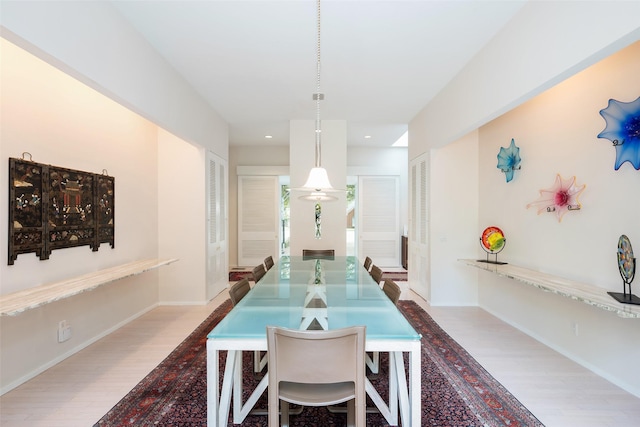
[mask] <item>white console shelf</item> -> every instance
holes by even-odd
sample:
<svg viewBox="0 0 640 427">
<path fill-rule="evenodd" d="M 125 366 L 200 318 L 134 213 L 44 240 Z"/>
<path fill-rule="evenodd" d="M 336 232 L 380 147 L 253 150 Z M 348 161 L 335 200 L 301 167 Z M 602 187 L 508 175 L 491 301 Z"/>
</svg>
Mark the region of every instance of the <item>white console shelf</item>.
<svg viewBox="0 0 640 427">
<path fill-rule="evenodd" d="M 5 295 L 0 297 L 0 316 L 14 316 L 31 309 L 85 292 L 106 284 L 131 276 L 139 274 L 174 262 L 179 259 L 159 259 L 155 258 L 140 260 L 117 266 L 89 273 L 61 281 L 43 285 Z"/>
<path fill-rule="evenodd" d="M 544 291 L 550 292 L 612 312 L 623 318 L 640 318 L 640 305 L 624 304 L 620 303 L 607 294 L 605 289 L 595 286 L 520 267 L 509 264 L 500 265 L 468 259 L 460 259 L 459 261 L 471 266 L 536 287 Z"/>
</svg>

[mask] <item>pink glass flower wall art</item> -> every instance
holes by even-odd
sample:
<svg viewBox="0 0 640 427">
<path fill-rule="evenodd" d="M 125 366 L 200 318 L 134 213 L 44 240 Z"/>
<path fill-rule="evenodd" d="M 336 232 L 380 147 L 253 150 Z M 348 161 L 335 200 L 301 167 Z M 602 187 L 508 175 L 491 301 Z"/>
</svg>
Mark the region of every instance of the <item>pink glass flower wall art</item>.
<svg viewBox="0 0 640 427">
<path fill-rule="evenodd" d="M 555 212 L 559 223 L 566 212 L 572 210 L 578 210 L 582 207 L 579 201 L 579 197 L 584 190 L 586 186 L 585 184 L 577 185 L 575 176 L 569 179 L 564 179 L 557 173 L 555 183 L 551 188 L 539 190 L 539 198 L 531 203 L 527 204 L 526 208 L 536 207 L 539 214 L 543 212 Z"/>
<path fill-rule="evenodd" d="M 606 124 L 605 128 L 597 137 L 602 138 L 609 139 L 613 144 L 616 150 L 615 170 L 619 169 L 623 163 L 628 162 L 637 170 L 640 170 L 640 96 L 634 101 L 626 103 L 611 99 L 609 101 L 608 106 L 600 111 L 600 115 L 605 119 Z"/>
</svg>

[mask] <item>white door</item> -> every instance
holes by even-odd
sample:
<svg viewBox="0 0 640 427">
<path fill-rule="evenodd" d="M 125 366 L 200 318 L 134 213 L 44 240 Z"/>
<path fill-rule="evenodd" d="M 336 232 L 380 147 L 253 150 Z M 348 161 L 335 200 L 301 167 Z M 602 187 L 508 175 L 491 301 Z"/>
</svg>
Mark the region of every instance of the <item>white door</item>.
<svg viewBox="0 0 640 427">
<path fill-rule="evenodd" d="M 227 198 L 228 191 L 227 178 L 227 167 L 226 162 L 211 152 L 207 152 L 207 235 L 207 252 L 206 297 L 208 301 L 227 288 L 228 284 L 227 221 L 228 217 Z"/>
<path fill-rule="evenodd" d="M 409 181 L 410 207 L 409 249 L 408 264 L 408 276 L 410 287 L 429 302 L 430 300 L 430 271 L 429 240 L 429 154 L 425 153 L 410 162 L 410 177 Z"/>
<path fill-rule="evenodd" d="M 357 211 L 358 255 L 362 260 L 368 255 L 378 267 L 400 267 L 401 263 L 400 258 L 401 249 L 400 244 L 400 201 L 399 176 L 359 176 L 358 185 L 358 207 Z"/>
<path fill-rule="evenodd" d="M 238 176 L 238 265 L 243 266 L 255 266 L 263 262 L 267 256 L 273 256 L 274 260 L 278 258 L 279 251 L 280 189 L 278 176 Z"/>
</svg>

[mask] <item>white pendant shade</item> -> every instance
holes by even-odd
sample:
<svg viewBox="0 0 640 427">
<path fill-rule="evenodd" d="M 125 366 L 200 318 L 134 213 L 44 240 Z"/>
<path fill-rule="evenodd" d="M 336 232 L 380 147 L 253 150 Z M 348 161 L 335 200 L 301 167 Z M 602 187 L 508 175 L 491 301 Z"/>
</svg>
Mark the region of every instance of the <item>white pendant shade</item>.
<svg viewBox="0 0 640 427">
<path fill-rule="evenodd" d="M 303 187 L 306 189 L 311 190 L 319 191 L 324 190 L 331 190 L 333 189 L 330 183 L 326 169 L 319 167 L 315 167 L 311 169 L 306 182 Z"/>
<path fill-rule="evenodd" d="M 309 194 L 304 195 L 299 197 L 299 199 L 304 200 L 317 202 L 326 201 L 333 201 L 338 200 L 338 198 L 321 191 L 314 191 Z"/>
<path fill-rule="evenodd" d="M 328 195 L 327 192 L 335 191 L 332 187 L 329 181 L 328 175 L 325 169 L 321 167 L 313 167 L 310 171 L 308 178 L 304 186 L 301 190 L 308 191 L 311 193 L 299 197 L 299 199 L 313 201 L 330 201 L 337 200 L 336 196 Z"/>
</svg>

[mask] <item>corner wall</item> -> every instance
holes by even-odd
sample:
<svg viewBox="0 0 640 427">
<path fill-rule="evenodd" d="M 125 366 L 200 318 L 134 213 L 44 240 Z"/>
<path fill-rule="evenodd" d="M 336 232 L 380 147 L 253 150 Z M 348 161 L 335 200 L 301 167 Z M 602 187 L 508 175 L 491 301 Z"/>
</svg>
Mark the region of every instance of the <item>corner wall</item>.
<svg viewBox="0 0 640 427">
<path fill-rule="evenodd" d="M 463 138 L 440 149 L 431 150 L 430 206 L 430 261 L 431 273 L 429 303 L 435 306 L 474 306 L 478 304 L 477 272 L 456 261 L 464 254 L 477 252 L 479 243 L 477 239 L 479 202 L 478 198 L 479 182 L 478 175 L 479 133 L 475 131 L 470 133 Z"/>
<path fill-rule="evenodd" d="M 198 229 L 198 223 L 205 227 L 206 223 L 205 159 L 206 154 L 204 149 L 190 144 L 162 129 L 158 129 L 157 145 L 159 174 L 157 182 L 158 192 L 158 257 L 163 258 L 178 258 L 178 262 L 160 270 L 159 285 L 159 301 L 160 305 L 202 304 L 206 303 L 206 269 L 201 267 L 206 265 L 207 247 L 206 232 L 192 232 Z"/>
</svg>

